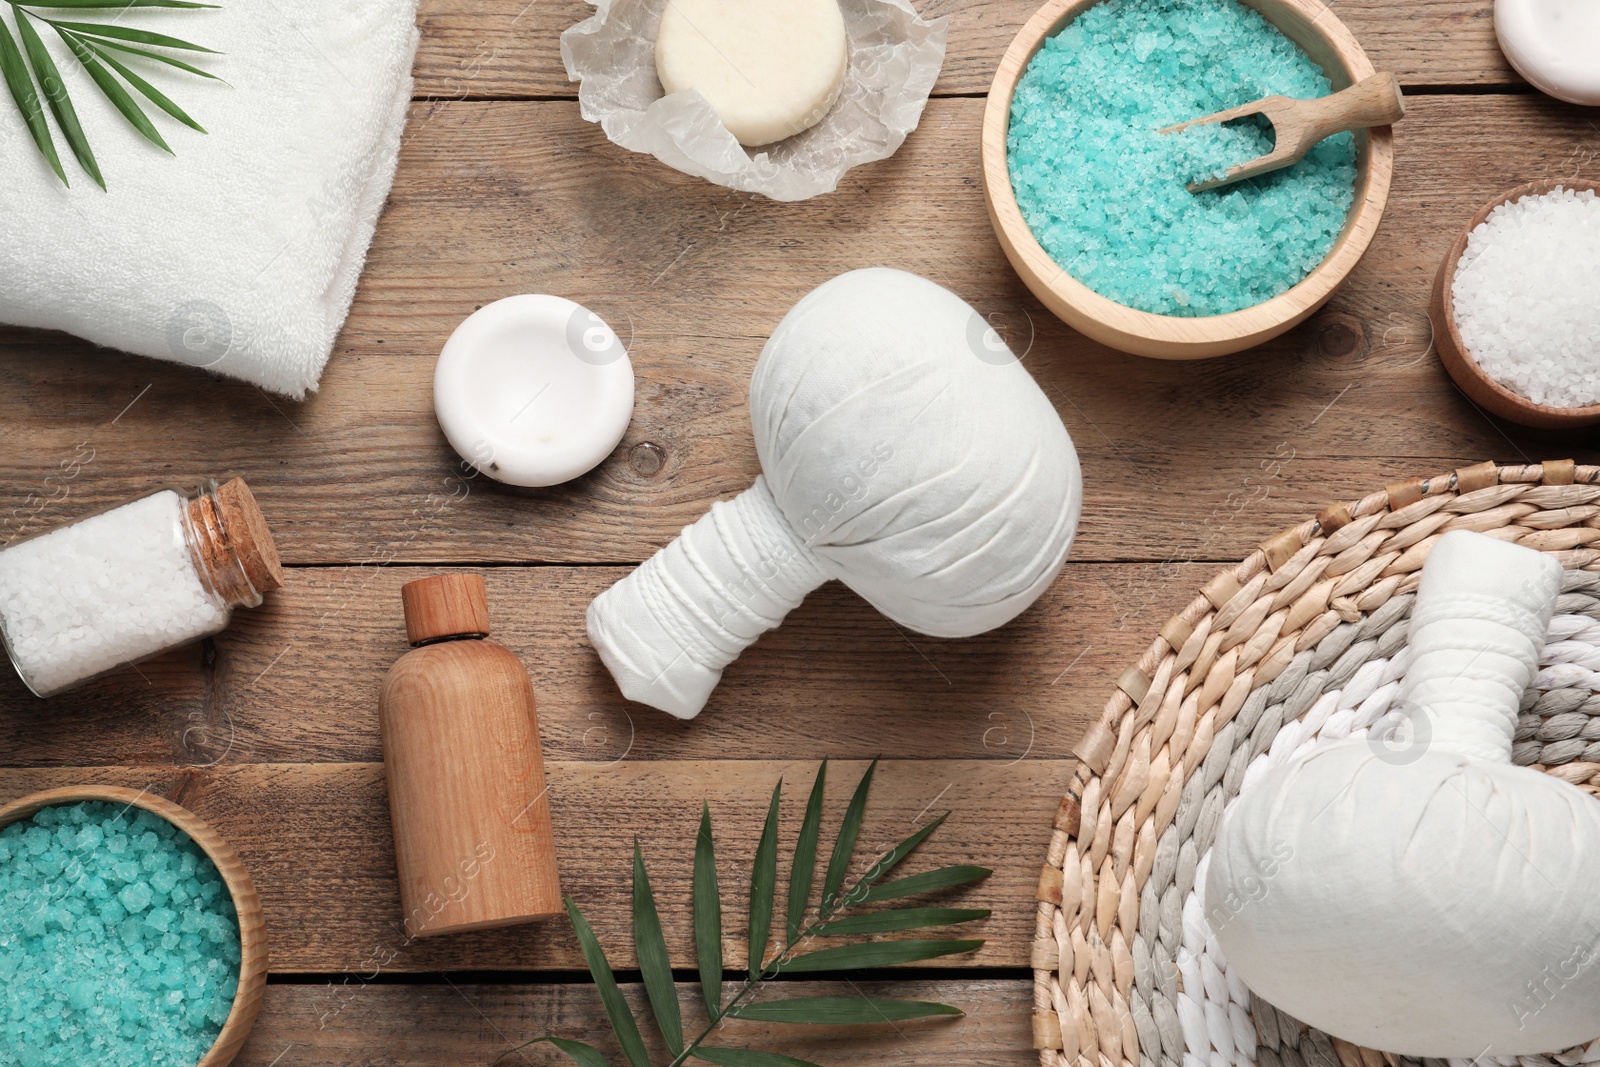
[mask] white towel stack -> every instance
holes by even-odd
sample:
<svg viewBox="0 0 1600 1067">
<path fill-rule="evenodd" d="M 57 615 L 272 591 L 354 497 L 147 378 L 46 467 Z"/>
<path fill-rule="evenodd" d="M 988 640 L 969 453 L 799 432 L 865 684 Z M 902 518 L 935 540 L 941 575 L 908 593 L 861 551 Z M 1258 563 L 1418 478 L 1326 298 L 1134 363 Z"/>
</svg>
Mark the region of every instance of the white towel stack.
<svg viewBox="0 0 1600 1067">
<path fill-rule="evenodd" d="M 315 388 L 351 303 L 373 231 L 393 177 L 411 90 L 410 70 L 417 44 L 416 0 L 363 0 L 352 5 L 313 0 L 220 0 L 220 10 L 135 9 L 117 17 L 121 24 L 176 36 L 225 54 L 185 58 L 226 80 L 226 85 L 133 57 L 124 58 L 210 132 L 203 135 L 146 106 L 177 158 L 146 142 L 117 112 L 53 34 L 46 35 L 108 186 L 104 193 L 82 169 L 52 124 L 71 188 L 64 188 L 34 147 L 14 106 L 0 98 L 0 321 L 63 331 L 127 352 L 201 366 L 298 399 Z M 101 20 L 104 14 L 87 11 L 80 21 Z"/>
</svg>

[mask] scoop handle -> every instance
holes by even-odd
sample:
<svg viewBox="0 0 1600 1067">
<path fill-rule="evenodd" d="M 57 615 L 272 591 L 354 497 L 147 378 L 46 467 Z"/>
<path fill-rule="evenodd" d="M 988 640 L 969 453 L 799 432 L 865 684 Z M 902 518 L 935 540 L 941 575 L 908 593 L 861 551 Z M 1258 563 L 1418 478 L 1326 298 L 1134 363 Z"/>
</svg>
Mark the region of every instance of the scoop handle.
<svg viewBox="0 0 1600 1067">
<path fill-rule="evenodd" d="M 1509 763 L 1520 699 L 1538 669 L 1538 658 L 1560 589 L 1562 568 L 1552 555 L 1471 532 L 1455 531 L 1444 535 L 1431 549 L 1420 584 L 1407 638 L 1411 657 L 1399 696 L 1401 711 L 1426 715 L 1432 748 L 1487 762 Z"/>
<path fill-rule="evenodd" d="M 763 476 L 751 488 L 730 501 L 720 502 L 681 535 L 590 603 L 587 616 L 589 638 L 625 696 L 685 719 L 696 717 L 719 681 L 724 668 L 761 635 L 775 626 L 829 575 L 779 510 Z"/>
<path fill-rule="evenodd" d="M 1297 102 L 1306 130 L 1307 147 L 1336 132 L 1394 124 L 1405 116 L 1405 104 L 1398 79 L 1392 72 L 1380 72 L 1367 77 L 1345 89 L 1326 97 Z"/>
</svg>

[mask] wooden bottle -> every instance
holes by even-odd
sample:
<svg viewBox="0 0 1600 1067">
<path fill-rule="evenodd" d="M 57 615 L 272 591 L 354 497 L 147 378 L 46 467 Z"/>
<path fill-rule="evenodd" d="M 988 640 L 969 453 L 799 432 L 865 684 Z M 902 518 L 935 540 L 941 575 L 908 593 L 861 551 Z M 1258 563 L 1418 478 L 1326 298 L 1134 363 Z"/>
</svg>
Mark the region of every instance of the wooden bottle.
<svg viewBox="0 0 1600 1067">
<path fill-rule="evenodd" d="M 380 723 L 406 932 L 414 937 L 512 925 L 551 917 L 563 912 L 533 688 L 518 657 L 487 637 L 489 624 L 485 584 L 481 575 L 451 574 L 411 582 L 402 587 L 408 639 L 414 647 L 387 672 L 380 700 Z"/>
</svg>

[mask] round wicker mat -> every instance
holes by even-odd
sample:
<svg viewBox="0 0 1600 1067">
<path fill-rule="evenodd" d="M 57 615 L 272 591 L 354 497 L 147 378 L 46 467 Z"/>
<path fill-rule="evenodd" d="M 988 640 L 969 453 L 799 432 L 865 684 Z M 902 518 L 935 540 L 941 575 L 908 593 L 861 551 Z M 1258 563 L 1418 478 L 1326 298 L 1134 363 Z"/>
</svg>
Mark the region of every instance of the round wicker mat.
<svg viewBox="0 0 1600 1067">
<path fill-rule="evenodd" d="M 1302 1024 L 1251 994 L 1230 970 L 1209 931 L 1202 892 L 1208 853 L 1227 804 L 1266 771 L 1318 744 L 1356 735 L 1397 751 L 1405 745 L 1390 707 L 1407 663 L 1406 634 L 1414 594 L 1429 547 L 1445 532 L 1465 528 L 1556 554 L 1567 572 L 1538 677 L 1523 699 L 1514 760 L 1568 780 L 1600 798 L 1600 468 L 1556 461 L 1526 466 L 1476 465 L 1438 478 L 1404 481 L 1349 505 L 1337 505 L 1263 543 L 1242 563 L 1217 575 L 1121 678 L 1102 716 L 1073 749 L 1080 763 L 1058 811 L 1038 891 L 1033 1038 L 1045 1067 L 1397 1067 L 1404 1058 L 1348 1044 Z M 1499 1062 L 1530 1067 L 1600 1063 L 1600 1037 L 1586 1047 Z"/>
</svg>

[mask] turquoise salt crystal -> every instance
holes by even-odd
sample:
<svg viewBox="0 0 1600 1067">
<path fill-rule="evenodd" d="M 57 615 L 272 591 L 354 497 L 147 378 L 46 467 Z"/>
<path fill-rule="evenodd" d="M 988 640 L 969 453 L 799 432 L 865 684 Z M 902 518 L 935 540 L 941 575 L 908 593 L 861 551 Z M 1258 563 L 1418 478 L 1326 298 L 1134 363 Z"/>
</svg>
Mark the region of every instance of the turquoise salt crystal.
<svg viewBox="0 0 1600 1067">
<path fill-rule="evenodd" d="M 1260 14 L 1235 0 L 1107 0 L 1090 8 L 1046 42 L 1029 64 L 1013 95 L 1008 143 L 1009 174 L 1022 215 L 1043 248 L 1067 273 L 1103 296 L 1133 308 L 1164 315 L 1201 316 L 1230 312 L 1260 303 L 1295 286 L 1323 261 L 1343 228 L 1354 196 L 1356 147 L 1349 133 L 1325 139 L 1295 166 L 1215 191 L 1191 195 L 1185 186 L 1270 151 L 1270 130 L 1251 123 L 1194 127 L 1180 134 L 1161 135 L 1159 129 L 1275 94 L 1305 99 L 1329 94 L 1332 86 L 1318 66 Z"/>
<path fill-rule="evenodd" d="M 0 829 L 0 1067 L 193 1067 L 213 1045 L 233 1004 L 240 959 L 239 931 L 231 899 L 214 865 L 191 839 L 165 820 L 139 809 L 97 801 L 46 807 L 30 818 Z"/>
</svg>

